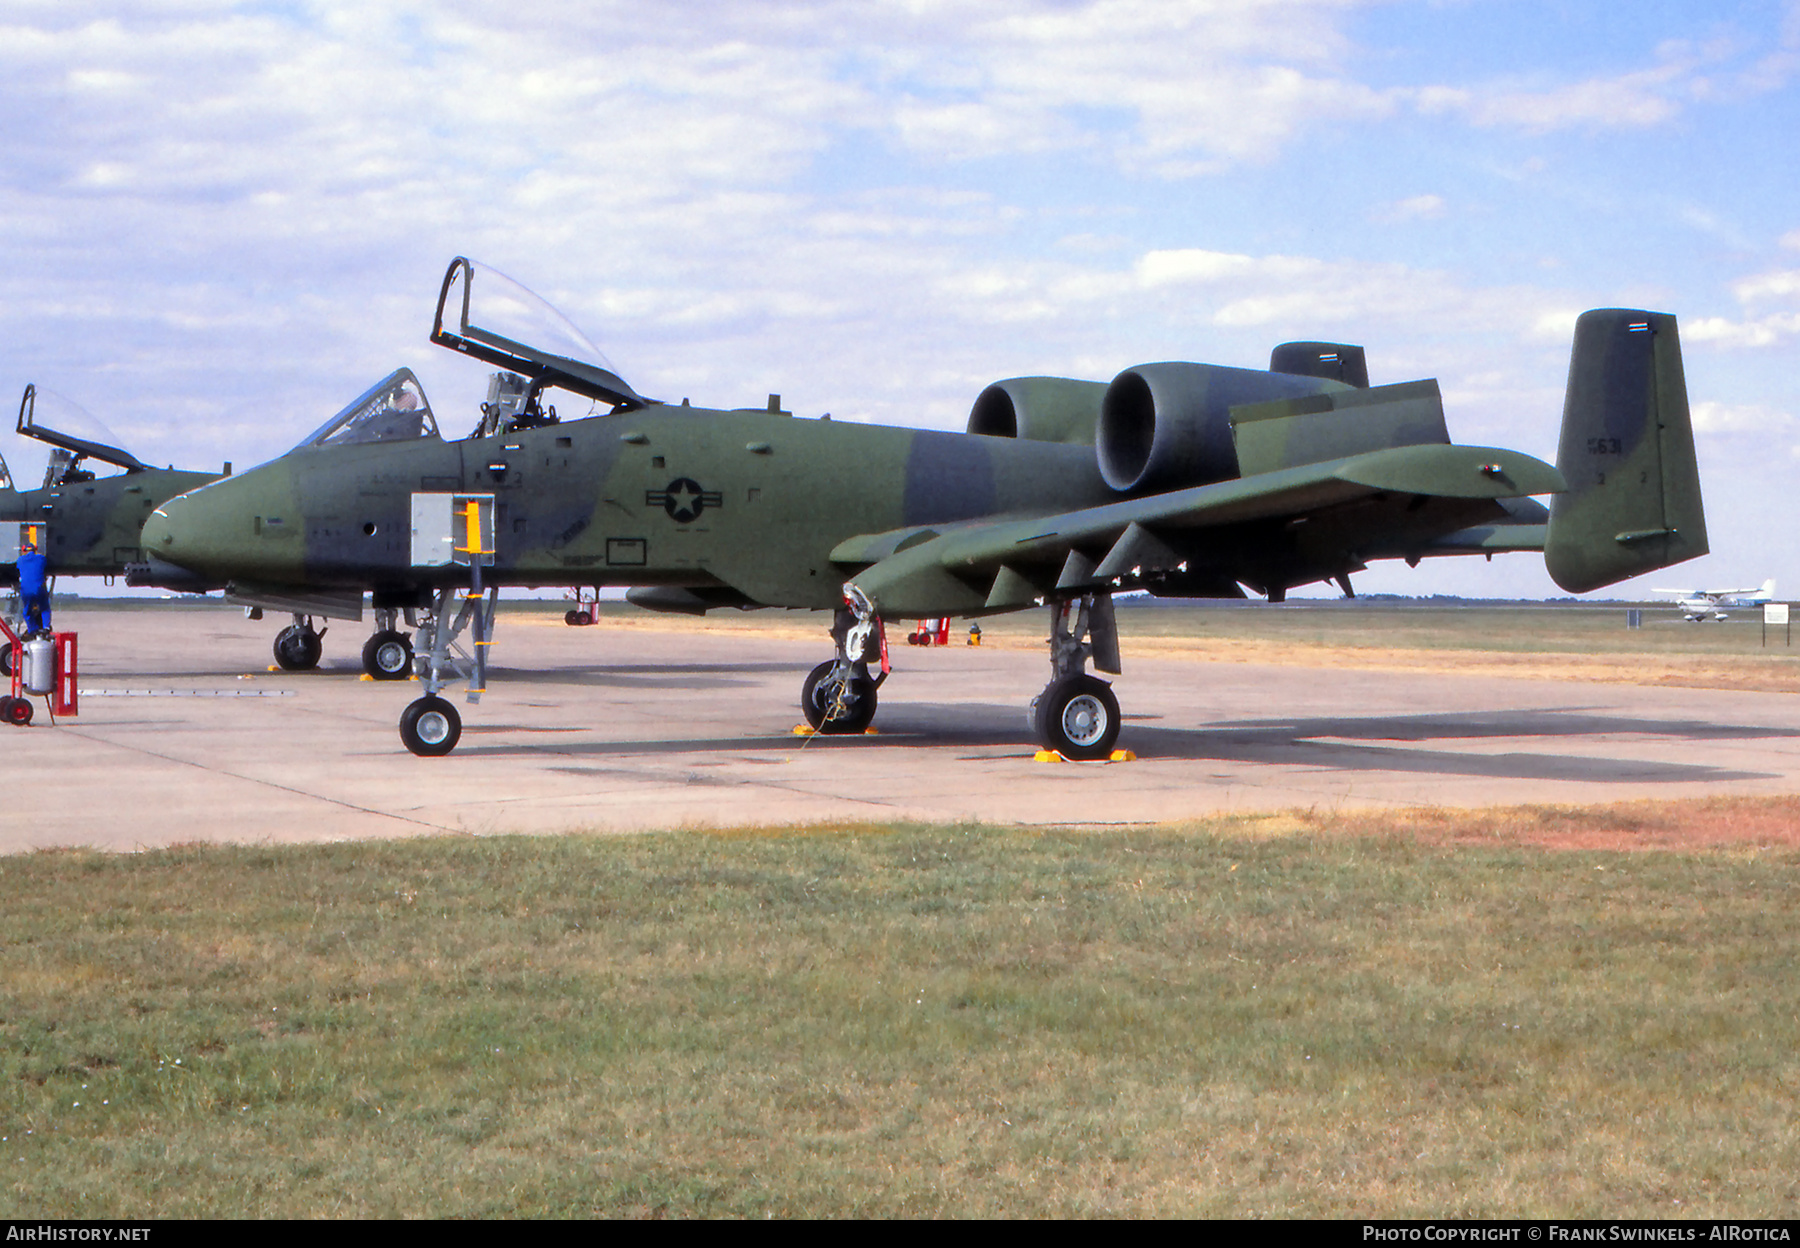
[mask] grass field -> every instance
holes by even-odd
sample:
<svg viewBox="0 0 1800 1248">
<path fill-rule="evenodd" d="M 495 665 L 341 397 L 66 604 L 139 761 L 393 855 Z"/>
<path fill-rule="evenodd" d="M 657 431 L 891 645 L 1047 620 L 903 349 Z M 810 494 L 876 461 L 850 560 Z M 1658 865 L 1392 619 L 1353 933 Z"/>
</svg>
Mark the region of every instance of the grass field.
<svg viewBox="0 0 1800 1248">
<path fill-rule="evenodd" d="M 1110 834 L 916 826 L 175 850 L 126 856 L 60 851 L 0 859 L 0 1157 L 5 1213 L 12 1217 L 666 1215 L 1800 1216 L 1800 930 L 1800 852 L 1764 835 L 1800 821 L 1795 798 L 1576 811 L 1423 812 L 1405 824 L 1307 814 Z"/>
</svg>

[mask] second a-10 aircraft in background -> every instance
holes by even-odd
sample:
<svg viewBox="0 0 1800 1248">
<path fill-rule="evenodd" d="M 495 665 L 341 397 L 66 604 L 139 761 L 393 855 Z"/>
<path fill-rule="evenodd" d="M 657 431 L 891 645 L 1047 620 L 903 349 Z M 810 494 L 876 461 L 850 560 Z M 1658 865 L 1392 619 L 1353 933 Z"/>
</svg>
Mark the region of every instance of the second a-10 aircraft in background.
<svg viewBox="0 0 1800 1248">
<path fill-rule="evenodd" d="M 422 612 L 418 661 L 426 691 L 400 715 L 401 740 L 416 754 L 446 754 L 458 741 L 461 717 L 440 692 L 459 671 L 474 702 L 483 690 L 499 586 L 628 585 L 640 605 L 676 610 L 768 606 L 833 609 L 834 654 L 806 677 L 801 709 L 820 732 L 859 732 L 871 722 L 888 668 L 883 621 L 1048 608 L 1051 678 L 1029 712 L 1038 742 L 1073 758 L 1106 757 L 1119 734 L 1120 710 L 1110 685 L 1087 672 L 1121 670 L 1112 594 L 1136 588 L 1173 596 L 1243 597 L 1244 586 L 1279 601 L 1293 585 L 1348 579 L 1371 560 L 1541 550 L 1558 585 L 1579 593 L 1705 553 L 1707 545 L 1675 318 L 1613 308 L 1584 313 L 1576 327 L 1556 467 L 1516 451 L 1451 444 L 1435 380 L 1368 388 L 1360 347 L 1301 343 L 1278 348 L 1270 371 L 1188 363 L 1141 364 L 1104 383 L 1042 377 L 995 383 L 977 400 L 967 434 L 797 419 L 775 409 L 708 410 L 642 397 L 549 305 L 496 273 L 458 257 L 441 287 L 432 340 L 516 374 L 515 402 L 489 412 L 471 438 L 447 443 L 409 395 L 410 374 L 394 374 L 327 431 L 277 461 L 163 504 L 144 528 L 153 557 L 205 579 L 309 591 L 377 587 L 377 601 Z M 605 414 L 563 422 L 542 400 L 552 386 L 593 401 Z"/>
<path fill-rule="evenodd" d="M 21 398 L 16 432 L 49 445 L 51 450 L 41 486 L 17 490 L 2 458 L 0 462 L 0 581 L 17 583 L 17 562 L 22 544 L 31 543 L 45 556 L 50 576 L 118 576 L 143 557 L 139 542 L 143 522 L 162 502 L 216 479 L 219 474 L 152 467 L 128 451 L 104 424 L 74 403 L 54 392 L 27 385 Z M 11 644 L 0 646 L 0 668 L 10 674 Z M 95 471 L 95 464 L 114 471 Z"/>
<path fill-rule="evenodd" d="M 208 582 L 180 569 L 165 568 L 166 582 L 147 576 L 141 533 L 143 522 L 162 502 L 217 479 L 222 474 L 155 467 L 140 460 L 106 424 L 77 404 L 52 390 L 26 385 L 21 399 L 15 431 L 51 447 L 42 485 L 34 489 L 16 489 L 4 461 L 0 457 L 0 583 L 16 583 L 19 548 L 28 541 L 45 554 L 51 577 L 124 577 L 128 584 L 201 592 L 225 588 L 225 582 Z M 289 670 L 309 669 L 319 662 L 323 632 L 314 627 L 313 616 L 362 620 L 362 592 L 295 597 L 291 595 L 258 596 L 250 584 L 231 597 L 259 617 L 264 608 L 293 613 L 293 621 L 276 635 L 273 650 L 278 665 Z M 400 633 L 377 633 L 364 648 L 364 670 L 377 679 L 405 679 L 411 670 L 411 651 Z M 10 672 L 10 643 L 0 647 L 0 668 Z"/>
</svg>

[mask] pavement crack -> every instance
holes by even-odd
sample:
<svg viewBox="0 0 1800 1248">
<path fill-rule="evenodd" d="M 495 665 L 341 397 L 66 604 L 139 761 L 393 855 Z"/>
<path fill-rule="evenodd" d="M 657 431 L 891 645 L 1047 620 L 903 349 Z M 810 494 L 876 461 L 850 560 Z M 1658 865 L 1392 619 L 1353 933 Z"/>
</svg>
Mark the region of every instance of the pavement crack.
<svg viewBox="0 0 1800 1248">
<path fill-rule="evenodd" d="M 211 766 L 181 757 L 110 739 L 65 726 L 61 729 L 71 735 L 102 745 L 124 750 L 217 775 L 226 776 L 292 795 L 326 803 L 359 813 L 390 819 L 435 831 L 454 833 L 462 829 L 369 807 L 342 799 L 222 768 Z"/>
</svg>

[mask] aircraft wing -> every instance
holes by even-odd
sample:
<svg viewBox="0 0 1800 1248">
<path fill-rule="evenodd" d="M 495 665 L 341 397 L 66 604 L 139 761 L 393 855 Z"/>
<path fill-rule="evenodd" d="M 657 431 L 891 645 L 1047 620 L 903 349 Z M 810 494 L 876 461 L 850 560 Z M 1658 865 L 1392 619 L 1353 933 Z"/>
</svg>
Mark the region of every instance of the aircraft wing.
<svg viewBox="0 0 1800 1248">
<path fill-rule="evenodd" d="M 966 524 L 906 529 L 849 538 L 832 551 L 833 563 L 859 569 L 850 579 L 887 615 L 935 615 L 1016 608 L 1050 592 L 1094 587 L 1120 577 L 1187 570 L 1178 547 L 1192 546 L 1203 530 L 1275 522 L 1297 527 L 1345 506 L 1380 498 L 1496 500 L 1563 491 L 1567 486 L 1558 470 L 1529 456 L 1496 448 L 1432 444 L 1397 447 L 1063 513 L 993 518 Z M 1418 542 L 1418 554 L 1542 548 L 1541 525 L 1500 523 L 1485 535 L 1468 529 Z M 1463 539 L 1468 545 L 1430 551 L 1431 542 Z"/>
</svg>

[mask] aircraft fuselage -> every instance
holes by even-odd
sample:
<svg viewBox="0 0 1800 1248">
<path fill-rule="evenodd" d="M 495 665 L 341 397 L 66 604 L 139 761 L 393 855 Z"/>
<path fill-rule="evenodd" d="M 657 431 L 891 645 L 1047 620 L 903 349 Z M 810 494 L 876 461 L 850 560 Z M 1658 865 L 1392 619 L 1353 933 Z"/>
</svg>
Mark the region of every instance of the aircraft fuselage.
<svg viewBox="0 0 1800 1248">
<path fill-rule="evenodd" d="M 38 540 L 52 575 L 122 575 L 127 565 L 141 560 L 140 541 L 143 523 L 161 503 L 215 480 L 217 474 L 166 469 L 122 473 L 35 490 L 0 492 L 0 523 L 28 522 L 40 526 Z M 16 566 L 0 564 L 0 576 L 16 580 Z"/>
<path fill-rule="evenodd" d="M 770 413 L 656 405 L 635 411 L 449 443 L 436 438 L 350 447 L 305 448 L 165 505 L 146 527 L 145 548 L 155 556 L 215 579 L 358 588 L 399 595 L 468 580 L 466 567 L 414 565 L 411 505 L 415 494 L 477 494 L 494 498 L 494 555 L 482 578 L 487 585 L 670 586 L 732 592 L 746 605 L 831 608 L 841 604 L 843 582 L 857 567 L 833 562 L 833 550 L 847 538 L 1013 516 L 1048 515 L 1115 502 L 1122 497 L 1103 482 L 1092 448 L 987 436 L 810 420 Z M 1490 500 L 1421 500 L 1398 496 L 1359 504 L 1336 526 L 1327 517 L 1307 531 L 1261 525 L 1196 531 L 1193 592 L 1208 593 L 1233 579 L 1205 581 L 1207 564 L 1238 570 L 1281 588 L 1353 570 L 1366 558 L 1400 556 L 1435 537 L 1503 514 Z M 942 605 L 956 614 L 981 613 L 982 595 Z"/>
</svg>

